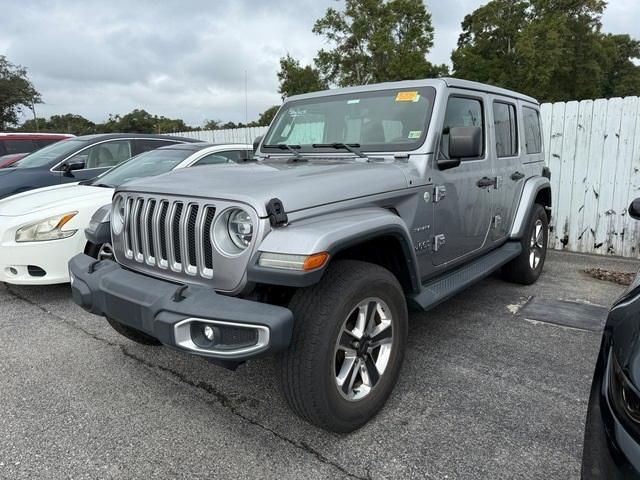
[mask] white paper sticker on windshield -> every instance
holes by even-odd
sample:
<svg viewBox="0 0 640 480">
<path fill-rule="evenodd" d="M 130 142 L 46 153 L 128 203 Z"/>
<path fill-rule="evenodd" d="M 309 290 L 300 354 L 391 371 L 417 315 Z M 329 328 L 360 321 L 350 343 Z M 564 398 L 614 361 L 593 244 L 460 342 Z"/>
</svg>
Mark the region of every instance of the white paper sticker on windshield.
<svg viewBox="0 0 640 480">
<path fill-rule="evenodd" d="M 350 99 L 352 100 L 348 100 L 347 104 L 356 104 L 360 103 L 360 99 Z"/>
<path fill-rule="evenodd" d="M 420 138 L 422 132 L 420 131 L 410 131 L 408 135 L 408 138 L 411 139 L 416 139 Z"/>
</svg>

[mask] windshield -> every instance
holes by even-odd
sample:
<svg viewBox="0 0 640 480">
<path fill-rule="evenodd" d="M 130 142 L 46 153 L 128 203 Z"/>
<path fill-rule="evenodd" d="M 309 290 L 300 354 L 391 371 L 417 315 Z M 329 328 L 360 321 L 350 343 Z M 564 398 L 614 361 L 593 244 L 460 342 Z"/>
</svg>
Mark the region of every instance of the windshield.
<svg viewBox="0 0 640 480">
<path fill-rule="evenodd" d="M 165 149 L 158 149 L 143 153 L 124 162 L 94 179 L 90 184 L 111 187 L 115 188 L 128 181 L 143 177 L 148 177 L 168 172 L 175 168 L 181 162 L 191 155 L 195 153 L 193 150 Z"/>
<path fill-rule="evenodd" d="M 328 146 L 328 144 L 346 144 L 352 146 L 359 146 L 360 150 L 378 152 L 416 149 L 424 142 L 431 114 L 435 92 L 431 87 L 372 91 L 313 98 L 288 102 L 280 109 L 267 134 L 260 150 L 264 153 L 275 153 L 282 149 L 277 146 L 285 144 L 299 147 L 300 152 L 331 152 L 340 150 Z"/>
<path fill-rule="evenodd" d="M 88 144 L 83 140 L 71 139 L 73 140 L 65 140 L 57 142 L 31 153 L 9 166 L 15 168 L 28 168 L 45 166 L 54 161 L 66 157 Z"/>
</svg>

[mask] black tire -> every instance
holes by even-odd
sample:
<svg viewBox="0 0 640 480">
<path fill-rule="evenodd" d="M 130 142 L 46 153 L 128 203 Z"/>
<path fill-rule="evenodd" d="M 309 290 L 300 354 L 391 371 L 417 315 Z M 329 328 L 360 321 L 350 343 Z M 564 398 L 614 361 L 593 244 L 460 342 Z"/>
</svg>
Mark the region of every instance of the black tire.
<svg viewBox="0 0 640 480">
<path fill-rule="evenodd" d="M 329 266 L 321 282 L 311 287 L 297 291 L 289 305 L 294 314 L 295 323 L 291 344 L 280 360 L 280 377 L 283 394 L 293 411 L 305 420 L 327 430 L 338 432 L 350 432 L 359 428 L 369 421 L 384 405 L 394 387 L 400 371 L 407 339 L 407 307 L 403 291 L 397 279 L 387 270 L 379 266 L 359 261 L 341 260 Z M 337 384 L 338 354 L 336 348 L 339 334 L 350 341 L 355 338 L 345 334 L 343 328 L 355 314 L 350 316 L 360 304 L 370 306 L 386 306 L 382 311 L 390 313 L 391 339 L 386 340 L 390 346 L 386 366 L 376 384 L 373 375 L 369 379 L 373 386 L 363 398 L 348 400 L 345 393 L 341 393 Z M 363 353 L 356 360 L 364 359 L 376 362 L 381 358 L 382 347 L 372 347 L 371 352 L 363 347 Z M 388 335 L 378 333 L 371 338 L 366 334 L 362 336 L 360 347 L 371 346 L 371 342 Z M 365 322 L 365 326 L 372 325 L 377 328 L 382 325 L 382 317 L 377 309 L 373 309 L 373 323 Z M 359 389 L 363 389 L 364 377 L 360 376 Z M 340 362 L 347 364 L 344 356 Z M 355 367 L 348 372 L 359 371 Z"/>
<path fill-rule="evenodd" d="M 91 242 L 87 242 L 87 244 L 85 248 L 85 254 L 97 259 L 99 255 L 101 250 L 105 244 L 96 244 Z M 109 247 L 110 248 L 110 244 L 107 244 Z"/>
<path fill-rule="evenodd" d="M 107 317 L 107 320 L 113 329 L 123 336 L 137 343 L 150 346 L 159 346 L 163 344 L 155 338 L 148 335 L 138 330 L 125 325 L 117 321 Z"/>
<path fill-rule="evenodd" d="M 522 250 L 521 254 L 502 268 L 502 277 L 506 280 L 511 282 L 525 285 L 529 285 L 535 283 L 541 274 L 546 258 L 549 230 L 547 214 L 543 206 L 539 204 L 534 204 L 528 222 L 521 240 Z M 533 243 L 532 238 L 537 225 L 541 225 L 542 229 L 542 242 Z M 540 257 L 537 265 L 533 266 L 530 258 L 533 252 Z"/>
</svg>

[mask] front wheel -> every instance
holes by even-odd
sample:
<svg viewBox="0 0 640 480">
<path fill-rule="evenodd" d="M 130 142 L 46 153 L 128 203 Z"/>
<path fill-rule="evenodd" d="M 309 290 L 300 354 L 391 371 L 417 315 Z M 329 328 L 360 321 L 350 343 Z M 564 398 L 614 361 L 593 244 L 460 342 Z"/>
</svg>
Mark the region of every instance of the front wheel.
<svg viewBox="0 0 640 480">
<path fill-rule="evenodd" d="M 539 204 L 534 204 L 528 222 L 527 227 L 521 240 L 522 250 L 521 254 L 502 268 L 502 275 L 505 280 L 525 285 L 529 285 L 535 283 L 541 274 L 546 258 L 549 228 L 547 215 L 543 206 Z"/>
<path fill-rule="evenodd" d="M 291 345 L 281 358 L 281 384 L 284 395 L 293 411 L 309 422 L 331 431 L 349 432 L 361 427 L 383 407 L 397 380 L 403 359 L 407 336 L 407 310 L 403 291 L 396 278 L 387 270 L 379 266 L 359 261 L 342 260 L 330 266 L 319 284 L 296 292 L 289 306 L 294 313 L 295 323 Z"/>
</svg>

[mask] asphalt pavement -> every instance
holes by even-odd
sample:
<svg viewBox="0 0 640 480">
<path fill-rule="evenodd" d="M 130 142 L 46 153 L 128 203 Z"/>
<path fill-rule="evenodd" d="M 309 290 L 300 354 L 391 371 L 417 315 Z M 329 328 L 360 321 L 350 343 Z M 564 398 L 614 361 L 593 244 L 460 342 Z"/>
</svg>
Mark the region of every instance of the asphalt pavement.
<svg viewBox="0 0 640 480">
<path fill-rule="evenodd" d="M 87 314 L 71 302 L 69 286 L 27 287 L 0 285 L 0 478 L 280 478 L 417 478 L 440 479 L 476 478 L 565 479 L 579 477 L 584 421 L 591 378 L 600 340 L 600 332 L 528 319 L 519 311 L 532 297 L 609 306 L 625 287 L 589 277 L 582 270 L 592 267 L 635 272 L 639 263 L 620 259 L 551 252 L 540 281 L 531 287 L 515 286 L 492 276 L 431 311 L 410 315 L 409 345 L 399 383 L 383 411 L 363 429 L 345 436 L 323 432 L 294 416 L 279 393 L 272 359 L 249 362 L 233 373 L 203 360 L 163 348 L 139 346 L 116 334 L 103 319 Z"/>
</svg>

